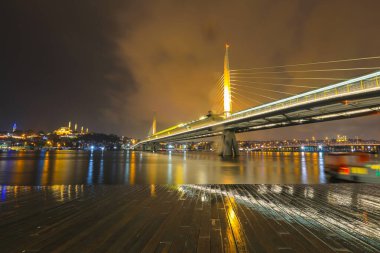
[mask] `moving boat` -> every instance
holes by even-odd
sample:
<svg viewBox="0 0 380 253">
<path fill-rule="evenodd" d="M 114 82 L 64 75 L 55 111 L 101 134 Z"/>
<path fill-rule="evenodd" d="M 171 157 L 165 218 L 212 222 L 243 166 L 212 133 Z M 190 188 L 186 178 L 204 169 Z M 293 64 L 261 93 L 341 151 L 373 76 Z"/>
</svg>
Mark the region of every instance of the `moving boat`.
<svg viewBox="0 0 380 253">
<path fill-rule="evenodd" d="M 330 153 L 326 155 L 325 169 L 325 173 L 329 174 L 332 179 L 336 179 L 348 181 L 368 183 L 380 183 L 380 160 L 372 155 L 365 153 L 358 152 L 356 153 L 341 152 L 337 153 Z"/>
</svg>

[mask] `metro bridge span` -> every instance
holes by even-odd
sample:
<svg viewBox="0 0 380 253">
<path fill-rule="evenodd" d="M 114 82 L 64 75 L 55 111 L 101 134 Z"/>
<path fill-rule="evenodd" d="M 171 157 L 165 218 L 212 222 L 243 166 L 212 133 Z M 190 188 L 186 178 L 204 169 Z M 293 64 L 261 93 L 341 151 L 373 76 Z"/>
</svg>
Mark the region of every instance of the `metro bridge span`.
<svg viewBox="0 0 380 253">
<path fill-rule="evenodd" d="M 229 75 L 228 56 L 226 51 L 224 78 L 224 114 L 210 114 L 199 119 L 185 123 L 180 124 L 158 132 L 154 129 L 151 135 L 137 143 L 134 147 L 142 145 L 149 146 L 154 149 L 155 143 L 164 142 L 182 141 L 215 136 L 222 136 L 222 155 L 226 156 L 237 155 L 238 151 L 235 134 L 245 132 L 313 123 L 371 115 L 380 113 L 380 71 L 354 78 L 321 88 L 313 90 L 265 104 L 236 112 L 231 114 L 231 99 Z"/>
</svg>

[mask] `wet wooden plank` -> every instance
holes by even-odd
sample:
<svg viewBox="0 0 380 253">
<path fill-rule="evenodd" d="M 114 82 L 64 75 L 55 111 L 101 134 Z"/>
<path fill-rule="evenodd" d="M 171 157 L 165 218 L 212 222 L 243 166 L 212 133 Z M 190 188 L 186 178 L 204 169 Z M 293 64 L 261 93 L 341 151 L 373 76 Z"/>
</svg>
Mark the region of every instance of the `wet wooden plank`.
<svg viewBox="0 0 380 253">
<path fill-rule="evenodd" d="M 7 196 L 0 204 L 0 247 L 3 252 L 99 252 L 277 252 L 348 252 L 380 252 L 380 239 L 376 234 L 380 230 L 378 220 L 380 209 L 377 202 L 380 188 L 371 185 L 341 184 L 335 185 L 189 185 L 176 186 L 156 185 L 124 186 L 63 186 L 41 187 L 7 187 Z"/>
</svg>

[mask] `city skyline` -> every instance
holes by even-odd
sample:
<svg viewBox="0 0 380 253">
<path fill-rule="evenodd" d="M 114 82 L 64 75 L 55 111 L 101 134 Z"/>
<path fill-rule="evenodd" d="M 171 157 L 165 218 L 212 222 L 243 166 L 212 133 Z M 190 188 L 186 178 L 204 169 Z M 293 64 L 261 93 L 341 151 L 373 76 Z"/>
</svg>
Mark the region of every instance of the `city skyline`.
<svg viewBox="0 0 380 253">
<path fill-rule="evenodd" d="M 238 138 L 239 142 L 266 141 L 277 141 L 281 140 L 285 141 L 298 140 L 305 140 L 303 141 L 313 140 L 338 139 L 342 137 L 349 139 L 376 140 L 380 140 L 380 138 L 376 138 L 372 135 L 368 137 L 362 134 L 350 135 L 346 134 L 343 132 L 339 132 L 334 129 L 329 132 L 325 134 L 319 133 L 314 134 L 309 136 L 305 135 L 299 136 L 294 135 L 283 136 L 280 138 L 271 138 L 270 134 L 262 139 L 248 139 L 244 137 L 251 137 L 248 135 L 252 135 L 252 132 L 247 133 L 243 133 L 237 134 L 238 137 L 242 137 L 244 138 Z M 88 130 L 89 128 L 80 127 L 76 122 L 73 126 L 70 121 L 65 125 L 58 126 L 54 129 L 41 129 L 21 128 L 17 127 L 17 123 L 15 122 L 6 129 L 0 129 L 0 133 L 12 134 L 13 133 L 23 133 L 27 132 L 36 133 L 42 132 L 45 134 L 56 134 L 60 131 L 70 131 L 70 132 L 58 134 L 59 135 L 68 135 L 76 133 L 83 134 L 96 133 Z M 193 140 L 183 141 L 178 141 L 184 143 L 188 142 L 217 141 L 221 137 L 209 137 L 207 138 L 201 138 Z M 125 137 L 129 137 L 133 139 L 138 139 L 136 136 L 118 135 Z M 116 133 L 98 132 L 97 133 L 114 135 Z M 270 129 L 266 130 L 260 130 L 265 131 L 269 132 L 274 131 L 277 129 Z M 290 127 L 297 128 L 301 128 L 304 126 L 292 126 Z M 76 130 L 75 125 L 78 125 Z M 329 123 L 328 121 L 323 123 Z M 178 143 L 175 140 L 174 143 Z"/>
</svg>

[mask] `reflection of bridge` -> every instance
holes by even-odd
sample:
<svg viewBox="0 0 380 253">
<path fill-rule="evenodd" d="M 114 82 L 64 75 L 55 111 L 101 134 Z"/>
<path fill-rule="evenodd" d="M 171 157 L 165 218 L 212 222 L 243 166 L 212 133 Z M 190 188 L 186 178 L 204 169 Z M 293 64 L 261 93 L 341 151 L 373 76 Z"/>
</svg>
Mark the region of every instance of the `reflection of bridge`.
<svg viewBox="0 0 380 253">
<path fill-rule="evenodd" d="M 304 124 L 350 118 L 380 113 L 380 71 L 347 80 L 331 85 L 295 95 L 233 113 L 231 111 L 231 93 L 230 72 L 228 60 L 228 48 L 227 46 L 225 59 L 223 80 L 224 86 L 223 90 L 224 102 L 224 114 L 218 115 L 210 114 L 194 121 L 179 124 L 159 132 L 154 133 L 135 145 L 150 145 L 154 148 L 156 142 L 180 141 L 222 135 L 223 144 L 222 151 L 223 155 L 237 155 L 238 150 L 235 135 L 237 133 Z"/>
</svg>

